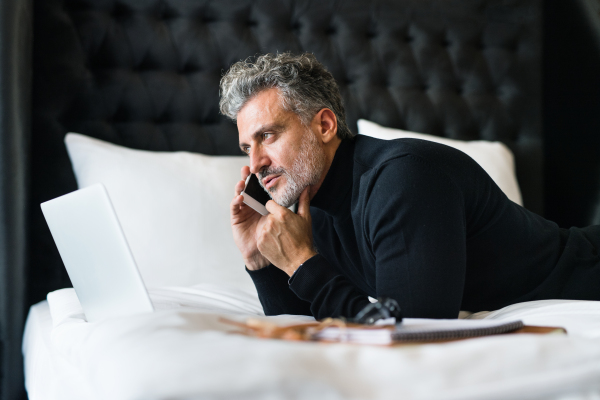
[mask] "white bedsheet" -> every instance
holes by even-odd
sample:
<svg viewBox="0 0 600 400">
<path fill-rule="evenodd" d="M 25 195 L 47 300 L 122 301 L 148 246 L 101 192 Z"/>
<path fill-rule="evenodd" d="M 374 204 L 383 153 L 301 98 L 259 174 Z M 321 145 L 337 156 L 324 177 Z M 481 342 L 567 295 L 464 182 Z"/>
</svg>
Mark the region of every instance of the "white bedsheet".
<svg viewBox="0 0 600 400">
<path fill-rule="evenodd" d="M 44 301 L 33 307 L 28 320 L 25 339 L 36 336 L 46 344 L 46 355 L 42 355 L 40 341 L 24 340 L 28 392 L 31 400 L 70 399 L 380 399 L 600 399 L 600 302 L 568 301 L 542 301 L 519 304 L 482 316 L 500 320 L 522 319 L 526 324 L 563 326 L 569 330 L 569 336 L 510 335 L 482 338 L 450 343 L 389 348 L 292 342 L 256 339 L 228 333 L 232 328 L 219 322 L 219 316 L 240 319 L 261 314 L 260 304 L 251 295 L 224 288 L 196 286 L 192 288 L 171 288 L 151 291 L 151 297 L 158 310 L 152 314 L 108 320 L 92 324 L 85 322 L 73 291 L 65 290 L 49 295 L 50 309 Z M 47 375 L 41 372 L 52 367 L 54 372 Z M 52 386 L 53 376 L 55 391 L 44 389 Z M 51 309 L 53 329 L 48 315 Z M 288 317 L 295 320 L 308 317 Z"/>
</svg>

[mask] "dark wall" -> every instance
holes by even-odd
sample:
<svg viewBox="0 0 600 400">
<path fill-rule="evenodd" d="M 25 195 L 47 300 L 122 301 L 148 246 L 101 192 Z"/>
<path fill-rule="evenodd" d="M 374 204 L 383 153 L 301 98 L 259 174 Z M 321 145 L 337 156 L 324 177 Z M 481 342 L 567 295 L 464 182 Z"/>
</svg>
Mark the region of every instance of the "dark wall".
<svg viewBox="0 0 600 400">
<path fill-rule="evenodd" d="M 38 204 L 77 188 L 62 138 L 69 130 L 129 147 L 157 151 L 190 151 L 214 155 L 239 154 L 236 127 L 218 113 L 218 82 L 221 75 L 233 62 L 264 52 L 312 52 L 335 76 L 345 103 L 350 129 L 355 129 L 357 119 L 366 118 L 382 125 L 464 140 L 501 140 L 513 150 L 526 208 L 539 213 L 542 207 L 541 80 L 541 0 L 201 0 L 109 1 L 87 0 L 36 0 L 34 13 L 34 58 L 31 169 L 29 298 L 32 303 L 44 299 L 48 291 L 71 285 Z"/>
<path fill-rule="evenodd" d="M 544 112 L 545 178 L 545 216 L 564 227 L 600 224 L 600 170 L 600 16 L 595 14 L 592 0 L 554 0 L 545 2 L 544 35 Z"/>
<path fill-rule="evenodd" d="M 21 351 L 21 339 L 23 331 L 24 317 L 27 310 L 25 297 L 26 283 L 26 208 L 28 197 L 28 152 L 31 106 L 30 96 L 31 88 L 31 0 L 3 0 L 0 4 L 0 400 L 15 400 L 25 397 L 23 382 L 23 365 Z"/>
</svg>

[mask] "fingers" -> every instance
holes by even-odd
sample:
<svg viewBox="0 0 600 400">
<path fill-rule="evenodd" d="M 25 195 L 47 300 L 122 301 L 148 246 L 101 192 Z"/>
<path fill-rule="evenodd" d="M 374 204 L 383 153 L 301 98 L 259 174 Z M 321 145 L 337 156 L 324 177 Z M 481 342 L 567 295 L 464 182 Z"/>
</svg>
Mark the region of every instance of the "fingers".
<svg viewBox="0 0 600 400">
<path fill-rule="evenodd" d="M 267 223 L 269 219 L 268 217 L 270 216 L 261 216 L 256 226 L 256 234 L 258 235 L 262 234 L 266 223 Z"/>
<path fill-rule="evenodd" d="M 236 195 L 230 204 L 230 210 L 233 215 L 237 214 L 240 210 L 242 205 L 243 205 L 243 196 L 239 195 Z"/>
<path fill-rule="evenodd" d="M 243 190 L 245 186 L 245 182 L 247 178 L 250 174 L 250 170 L 248 166 L 243 166 L 241 169 L 241 176 L 242 180 L 237 182 L 234 190 L 234 194 L 235 196 L 240 195 Z"/>
<path fill-rule="evenodd" d="M 258 221 L 256 226 L 255 235 L 255 239 L 257 243 L 257 248 L 262 254 L 261 247 L 264 252 L 264 244 L 266 241 L 267 232 L 268 228 L 267 227 L 269 220 L 269 216 L 262 216 Z"/>
<path fill-rule="evenodd" d="M 245 187 L 245 182 L 246 181 L 242 180 L 236 183 L 234 190 L 234 195 L 236 196 L 240 195 L 243 190 Z"/>
<path fill-rule="evenodd" d="M 306 187 L 299 197 L 298 208 L 297 214 L 301 216 L 306 219 L 306 218 L 310 218 L 310 204 L 309 187 Z"/>
<path fill-rule="evenodd" d="M 280 214 L 287 212 L 291 212 L 286 208 L 281 206 L 274 201 L 273 200 L 269 200 L 266 204 L 265 206 L 268 211 L 272 214 L 277 215 L 282 215 Z"/>
<path fill-rule="evenodd" d="M 250 168 L 247 166 L 243 166 L 241 169 L 241 178 L 245 183 L 245 181 L 249 174 L 250 176 Z"/>
</svg>

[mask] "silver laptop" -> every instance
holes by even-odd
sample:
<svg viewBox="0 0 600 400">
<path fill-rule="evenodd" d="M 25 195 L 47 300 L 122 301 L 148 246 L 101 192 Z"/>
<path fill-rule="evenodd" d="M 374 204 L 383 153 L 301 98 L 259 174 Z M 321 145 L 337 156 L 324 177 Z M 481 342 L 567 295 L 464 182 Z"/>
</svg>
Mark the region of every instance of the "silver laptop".
<svg viewBox="0 0 600 400">
<path fill-rule="evenodd" d="M 42 210 L 69 276 L 85 313 L 88 323 L 110 317 L 122 316 L 153 311 L 153 307 L 105 187 L 101 183 L 76 191 L 41 204 Z"/>
</svg>

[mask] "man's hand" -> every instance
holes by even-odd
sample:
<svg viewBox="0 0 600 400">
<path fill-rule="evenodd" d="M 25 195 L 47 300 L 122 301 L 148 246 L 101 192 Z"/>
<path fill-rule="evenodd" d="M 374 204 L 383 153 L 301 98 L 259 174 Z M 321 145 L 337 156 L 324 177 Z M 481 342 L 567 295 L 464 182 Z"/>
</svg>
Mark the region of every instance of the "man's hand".
<svg viewBox="0 0 600 400">
<path fill-rule="evenodd" d="M 313 246 L 311 212 L 308 186 L 300 196 L 297 215 L 288 209 L 279 205 L 271 200 L 267 202 L 266 207 L 270 214 L 261 218 L 258 224 L 256 232 L 256 240 L 259 252 L 274 265 L 291 276 L 300 265 L 316 254 Z"/>
<path fill-rule="evenodd" d="M 269 265 L 269 260 L 262 256 L 257 247 L 256 236 L 257 225 L 262 216 L 244 203 L 241 193 L 245 186 L 245 181 L 250 173 L 249 166 L 244 166 L 241 171 L 242 180 L 237 183 L 235 187 L 235 196 L 230 205 L 230 217 L 234 240 L 238 248 L 241 252 L 246 266 L 249 270 L 257 270 Z"/>
</svg>

